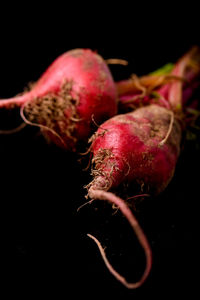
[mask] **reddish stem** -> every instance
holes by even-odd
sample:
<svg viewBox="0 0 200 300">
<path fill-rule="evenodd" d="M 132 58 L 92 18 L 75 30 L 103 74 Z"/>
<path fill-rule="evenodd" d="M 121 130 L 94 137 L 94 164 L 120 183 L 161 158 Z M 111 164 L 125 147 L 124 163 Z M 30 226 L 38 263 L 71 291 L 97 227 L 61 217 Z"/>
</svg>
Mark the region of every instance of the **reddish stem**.
<svg viewBox="0 0 200 300">
<path fill-rule="evenodd" d="M 140 243 L 144 250 L 146 258 L 146 267 L 142 276 L 140 280 L 134 283 L 127 282 L 127 280 L 114 269 L 110 263 L 107 258 L 104 250 L 99 241 L 93 236 L 89 234 L 87 235 L 95 241 L 99 249 L 103 259 L 108 269 L 113 275 L 116 279 L 120 281 L 124 286 L 130 289 L 134 289 L 140 287 L 144 282 L 147 278 L 150 272 L 152 265 L 152 253 L 151 248 L 147 239 L 144 233 L 135 217 L 124 201 L 120 198 L 116 196 L 112 193 L 101 190 L 96 190 L 92 188 L 91 187 L 88 193 L 90 198 L 95 199 L 108 201 L 118 206 L 124 216 L 126 217 L 134 231 Z"/>
<path fill-rule="evenodd" d="M 134 78 L 131 78 L 131 79 L 119 81 L 120 82 L 116 82 L 116 85 L 119 97 L 120 96 L 129 93 L 136 93 L 141 90 L 139 89 Z M 160 76 L 154 75 L 146 75 L 148 76 L 143 76 L 139 78 L 140 85 L 146 88 L 150 87 L 156 83 L 154 82 L 157 82 Z M 163 82 L 164 84 L 164 80 L 163 78 Z M 166 84 L 166 81 L 165 82 Z"/>
<path fill-rule="evenodd" d="M 182 98 L 183 82 L 179 81 L 176 81 L 170 84 L 169 90 L 168 99 L 170 103 L 172 108 L 175 112 L 180 111 L 182 111 Z M 173 75 L 175 75 L 183 77 L 187 66 L 191 59 L 191 54 L 190 52 L 184 56 L 176 65 L 173 71 L 172 72 Z"/>
<path fill-rule="evenodd" d="M 137 79 L 133 78 L 116 83 L 118 91 L 119 99 L 120 104 L 125 105 L 137 105 L 136 101 L 142 99 L 141 103 L 148 103 L 152 101 L 151 92 L 154 91 L 161 95 L 162 99 L 159 99 L 160 103 L 163 99 L 166 99 L 170 107 L 173 111 L 177 113 L 182 111 L 182 106 L 188 99 L 198 85 L 199 78 L 200 74 L 200 49 L 197 47 L 193 47 L 192 49 L 179 59 L 171 73 L 167 75 L 151 75 L 143 76 Z M 189 86 L 190 93 L 186 94 L 186 98 L 183 93 Z M 141 86 L 146 92 L 141 93 Z M 138 85 L 139 82 L 140 88 Z"/>
</svg>

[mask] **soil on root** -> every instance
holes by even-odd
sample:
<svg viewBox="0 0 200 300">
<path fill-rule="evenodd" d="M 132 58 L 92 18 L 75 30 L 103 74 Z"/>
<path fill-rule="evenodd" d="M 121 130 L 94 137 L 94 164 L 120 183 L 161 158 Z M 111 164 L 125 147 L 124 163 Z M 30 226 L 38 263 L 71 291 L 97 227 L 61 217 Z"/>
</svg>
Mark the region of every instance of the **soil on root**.
<svg viewBox="0 0 200 300">
<path fill-rule="evenodd" d="M 75 151 L 75 147 L 77 143 L 77 140 L 75 131 L 77 123 L 80 119 L 77 112 L 77 106 L 79 102 L 78 96 L 75 98 L 71 96 L 72 86 L 72 82 L 66 82 L 62 87 L 58 94 L 50 93 L 42 97 L 38 97 L 33 100 L 26 103 L 23 108 L 23 113 L 26 121 L 30 124 L 37 125 L 41 128 L 44 135 L 47 139 L 54 140 L 59 137 L 68 149 L 69 145 L 74 149 L 70 149 Z M 53 132 L 55 136 L 53 138 Z"/>
</svg>

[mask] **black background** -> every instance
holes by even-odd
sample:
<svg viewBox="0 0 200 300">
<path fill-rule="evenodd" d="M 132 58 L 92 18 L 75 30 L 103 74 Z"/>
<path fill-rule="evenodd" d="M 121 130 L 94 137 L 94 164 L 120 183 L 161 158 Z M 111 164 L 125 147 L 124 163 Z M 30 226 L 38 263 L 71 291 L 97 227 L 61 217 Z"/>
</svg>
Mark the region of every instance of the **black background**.
<svg viewBox="0 0 200 300">
<path fill-rule="evenodd" d="M 57 299 L 79 296 L 96 297 L 115 297 L 119 295 L 125 299 L 139 299 L 157 295 L 189 293 L 193 294 L 196 290 L 198 282 L 196 272 L 199 267 L 198 227 L 199 173 L 200 164 L 198 143 L 192 141 L 185 144 L 179 160 L 174 178 L 164 193 L 139 205 L 136 215 L 149 239 L 153 252 L 153 268 L 150 276 L 144 285 L 137 290 L 128 291 L 109 274 L 102 261 L 95 245 L 85 236 L 89 232 L 97 236 L 107 248 L 107 252 L 114 265 L 130 280 L 136 280 L 141 275 L 144 265 L 143 253 L 124 219 L 118 214 L 112 216 L 113 212 L 108 205 L 97 203 L 87 206 L 77 213 L 77 208 L 84 203 L 85 191 L 84 187 L 90 180 L 89 174 L 82 171 L 83 165 L 78 164 L 77 157 L 47 144 L 36 128 L 27 127 L 19 133 L 0 137 L 1 169 L 0 175 L 1 189 L 1 248 L 3 252 L 1 256 L 2 265 L 1 269 L 7 294 L 11 292 L 19 296 L 25 295 L 28 300 L 32 295 L 53 296 Z M 10 7 L 1 10 L 0 84 L 0 97 L 7 98 L 21 92 L 30 81 L 36 81 L 48 65 L 58 56 L 68 50 L 75 48 L 90 48 L 97 51 L 105 58 L 121 58 L 129 61 L 128 67 L 114 66 L 111 69 L 116 80 L 128 77 L 132 72 L 141 75 L 149 72 L 168 62 L 173 62 L 194 44 L 200 45 L 200 39 L 197 8 L 192 5 L 176 9 L 168 3 L 153 7 L 142 3 L 141 7 L 135 6 L 131 7 L 126 3 L 109 8 L 103 3 L 96 4 L 96 8 L 79 3 L 44 7 L 36 3 L 27 7 Z M 9 128 L 21 123 L 17 112 L 8 112 L 1 110 L 0 115 L 1 128 Z"/>
</svg>

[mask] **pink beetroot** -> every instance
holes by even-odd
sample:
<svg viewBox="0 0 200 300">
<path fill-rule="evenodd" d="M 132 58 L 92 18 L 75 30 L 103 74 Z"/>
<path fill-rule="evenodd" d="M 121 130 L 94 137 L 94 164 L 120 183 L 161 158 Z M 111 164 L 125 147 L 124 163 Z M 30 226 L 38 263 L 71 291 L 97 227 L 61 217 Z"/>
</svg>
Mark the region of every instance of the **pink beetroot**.
<svg viewBox="0 0 200 300">
<path fill-rule="evenodd" d="M 146 237 L 126 202 L 112 193 L 119 187 L 123 190 L 123 186 L 138 186 L 141 192 L 156 195 L 163 191 L 167 186 L 172 178 L 174 173 L 180 150 L 182 131 L 186 124 L 186 109 L 188 105 L 188 101 L 194 91 L 199 86 L 200 64 L 200 52 L 198 48 L 194 48 L 180 59 L 174 67 L 170 78 L 160 75 L 152 75 L 140 78 L 135 77 L 132 81 L 128 80 L 117 83 L 119 97 L 121 108 L 136 108 L 136 110 L 129 113 L 116 116 L 104 122 L 91 139 L 92 144 L 90 148 L 91 152 L 93 168 L 92 170 L 93 180 L 88 186 L 88 196 L 92 199 L 106 200 L 119 207 L 122 213 L 127 219 L 135 232 L 140 243 L 144 250 L 146 257 L 146 268 L 141 278 L 135 283 L 130 283 L 111 266 L 100 243 L 95 237 L 89 235 L 96 243 L 100 251 L 106 265 L 111 273 L 123 284 L 128 288 L 136 288 L 142 285 L 148 276 L 150 272 L 152 264 L 152 257 L 151 248 Z M 143 106 L 142 108 L 137 108 L 138 106 Z M 148 104 L 158 102 L 155 104 Z"/>
<path fill-rule="evenodd" d="M 136 288 L 142 285 L 148 276 L 150 272 L 152 264 L 152 257 L 151 248 L 146 237 L 125 201 L 115 195 L 110 191 L 116 191 L 118 187 L 136 186 L 140 187 L 141 193 L 146 193 L 156 195 L 163 191 L 166 188 L 173 176 L 180 150 L 180 146 L 183 126 L 185 122 L 185 117 L 183 112 L 186 104 L 193 91 L 193 85 L 199 77 L 200 71 L 199 48 L 194 48 L 177 62 L 169 78 L 161 75 L 152 75 L 140 78 L 135 77 L 132 81 L 128 80 L 117 83 L 118 92 L 120 99 L 121 108 L 131 108 L 132 104 L 136 110 L 125 114 L 116 116 L 104 122 L 91 139 L 92 144 L 90 148 L 91 152 L 93 168 L 92 170 L 93 180 L 88 186 L 88 196 L 92 199 L 106 200 L 119 207 L 122 213 L 127 219 L 135 232 L 140 243 L 144 250 L 146 257 L 146 268 L 141 278 L 135 283 L 130 283 L 111 266 L 100 243 L 95 237 L 89 235 L 97 244 L 106 265 L 111 273 L 123 284 L 128 288 Z M 184 98 L 184 88 L 188 89 L 188 79 L 190 91 L 186 93 L 188 98 Z M 154 103 L 157 99 L 157 105 L 149 103 Z M 144 106 L 141 108 L 136 108 L 139 106 Z"/>
<path fill-rule="evenodd" d="M 119 186 L 123 186 L 124 182 L 130 185 L 139 185 L 142 193 L 144 191 L 150 194 L 157 194 L 164 190 L 173 176 L 180 150 L 181 132 L 181 128 L 178 121 L 174 118 L 174 114 L 169 110 L 157 105 L 150 105 L 145 107 L 138 109 L 133 112 L 122 115 L 118 115 L 105 122 L 101 126 L 93 136 L 91 147 L 93 169 L 92 173 L 94 177 L 93 181 L 88 186 L 88 194 L 90 198 L 106 200 L 117 205 L 128 220 L 135 231 L 140 242 L 145 251 L 147 263 L 145 271 L 141 279 L 136 283 L 129 283 L 118 273 L 113 268 L 108 261 L 100 244 L 94 237 L 90 235 L 97 243 L 108 268 L 118 280 L 122 282 L 127 288 L 135 288 L 141 285 L 147 277 L 150 271 L 152 262 L 151 255 L 151 250 L 146 238 L 138 223 L 125 202 L 121 199 L 108 191 L 115 189 Z"/>
<path fill-rule="evenodd" d="M 39 126 L 46 137 L 55 143 L 69 150 L 76 151 L 78 144 L 83 141 L 87 141 L 92 131 L 93 120 L 99 123 L 116 114 L 117 110 L 117 96 L 116 87 L 111 74 L 104 60 L 96 53 L 88 49 L 76 49 L 67 52 L 56 59 L 36 83 L 30 91 L 20 96 L 0 101 L 0 108 L 10 109 L 14 107 L 20 107 L 22 117 L 26 123 Z"/>
<path fill-rule="evenodd" d="M 118 115 L 110 119 L 101 125 L 93 137 L 91 149 L 93 156 L 92 162 L 95 166 L 95 173 L 99 171 L 99 176 L 96 175 L 92 185 L 104 190 L 117 187 L 125 180 L 128 182 L 136 182 L 145 187 L 146 192 L 157 194 L 164 190 L 173 175 L 174 170 L 179 152 L 181 133 L 181 129 L 179 124 L 173 116 L 172 112 L 156 105 L 151 105 L 136 110 L 130 113 L 122 115 Z"/>
</svg>

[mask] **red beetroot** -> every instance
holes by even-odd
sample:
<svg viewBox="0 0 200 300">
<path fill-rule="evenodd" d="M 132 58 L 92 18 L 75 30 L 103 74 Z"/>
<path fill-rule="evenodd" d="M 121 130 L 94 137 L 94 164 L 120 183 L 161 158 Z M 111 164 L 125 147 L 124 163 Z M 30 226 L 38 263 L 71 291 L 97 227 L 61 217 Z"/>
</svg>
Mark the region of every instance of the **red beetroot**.
<svg viewBox="0 0 200 300">
<path fill-rule="evenodd" d="M 21 108 L 21 115 L 25 122 L 33 125 L 37 125 L 41 127 L 43 133 L 51 140 L 55 143 L 69 150 L 77 151 L 77 144 L 81 141 L 86 141 L 90 135 L 93 122 L 93 118 L 98 124 L 116 114 L 117 110 L 117 96 L 116 87 L 111 74 L 104 60 L 96 53 L 88 49 L 76 49 L 67 52 L 57 58 L 45 72 L 29 92 L 17 97 L 0 101 L 0 108 L 10 109 L 17 106 Z"/>
<path fill-rule="evenodd" d="M 135 283 L 128 283 L 125 278 L 115 271 L 108 261 L 100 244 L 93 236 L 88 235 L 95 240 L 100 250 L 104 260 L 108 268 L 116 278 L 129 288 L 135 288 L 140 286 L 146 279 L 151 269 L 152 259 L 150 246 L 138 223 L 125 202 L 121 199 L 108 191 L 120 186 L 124 183 L 132 185 L 137 184 L 141 186 L 141 190 L 153 194 L 157 194 L 164 190 L 172 178 L 180 150 L 181 132 L 181 128 L 172 111 L 157 105 L 149 105 L 127 114 L 115 116 L 102 124 L 92 138 L 91 151 L 93 156 L 92 161 L 94 167 L 92 171 L 94 178 L 92 182 L 88 185 L 88 194 L 90 198 L 95 199 L 107 200 L 117 205 L 123 214 L 128 220 L 133 228 L 146 254 L 146 269 L 141 279 Z"/>
<path fill-rule="evenodd" d="M 179 152 L 181 129 L 179 124 L 174 117 L 171 111 L 156 105 L 151 105 L 136 110 L 130 113 L 122 115 L 118 115 L 110 119 L 101 125 L 93 137 L 94 141 L 92 143 L 91 150 L 93 154 L 92 162 L 95 164 L 95 171 L 103 174 L 95 177 L 92 185 L 104 190 L 117 187 L 125 180 L 129 182 L 137 182 L 141 185 L 146 187 L 146 192 L 157 194 L 164 190 L 173 175 L 174 170 Z"/>
<path fill-rule="evenodd" d="M 199 83 L 200 67 L 200 49 L 194 48 L 178 61 L 169 77 L 158 75 L 159 76 L 152 75 L 140 78 L 135 77 L 132 81 L 128 80 L 117 83 L 118 91 L 120 98 L 120 104 L 126 106 L 126 104 L 134 105 L 134 109 L 142 105 L 148 105 L 137 109 L 133 112 L 122 115 L 118 115 L 103 123 L 91 139 L 92 143 L 90 148 L 92 155 L 93 168 L 92 173 L 94 177 L 93 181 L 88 185 L 88 196 L 92 199 L 106 200 L 118 206 L 122 213 L 127 219 L 135 232 L 146 256 L 146 267 L 142 277 L 137 283 L 130 283 L 114 269 L 107 259 L 104 251 L 98 240 L 94 237 L 89 235 L 97 244 L 105 263 L 112 274 L 123 284 L 128 288 L 136 288 L 142 285 L 148 276 L 152 265 L 152 256 L 151 249 L 146 237 L 125 201 L 124 201 L 109 191 L 116 190 L 118 187 L 138 185 L 141 189 L 141 193 L 145 192 L 155 195 L 163 191 L 167 186 L 173 176 L 180 150 L 181 137 L 183 126 L 186 121 L 183 114 L 188 100 Z M 155 103 L 155 99 L 159 105 L 152 104 L 148 106 L 149 103 Z"/>
</svg>

